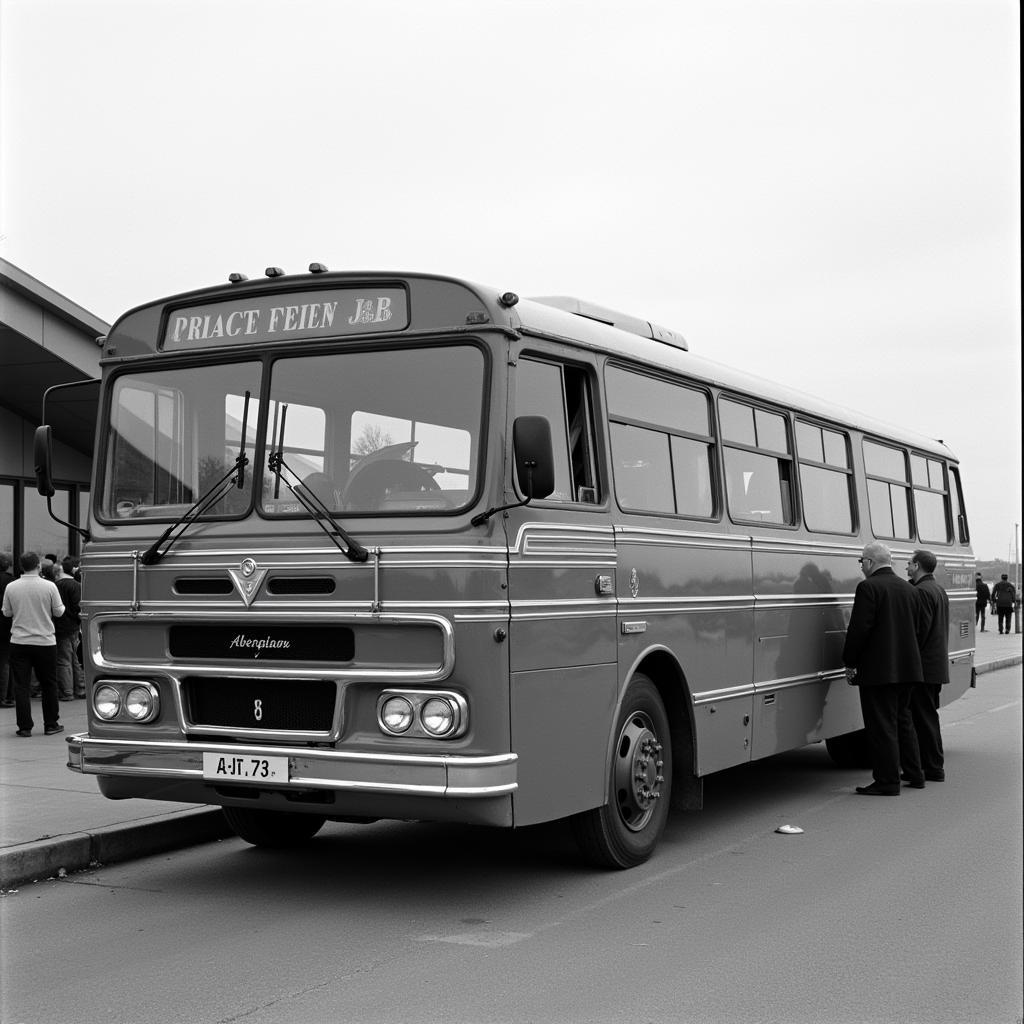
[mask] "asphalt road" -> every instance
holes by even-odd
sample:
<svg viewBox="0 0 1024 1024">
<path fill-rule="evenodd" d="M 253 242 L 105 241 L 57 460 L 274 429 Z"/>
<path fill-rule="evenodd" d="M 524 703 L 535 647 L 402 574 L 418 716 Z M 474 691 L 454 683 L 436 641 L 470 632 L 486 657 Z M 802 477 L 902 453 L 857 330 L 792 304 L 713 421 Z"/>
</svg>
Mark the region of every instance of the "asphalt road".
<svg viewBox="0 0 1024 1024">
<path fill-rule="evenodd" d="M 1022 1013 L 1021 670 L 1017 667 L 979 677 L 979 688 L 943 712 L 949 781 L 888 799 L 852 795 L 867 774 L 834 769 L 820 744 L 709 779 L 704 812 L 676 815 L 653 861 L 626 873 L 600 873 L 581 866 L 566 828 L 557 825 L 510 832 L 419 824 L 329 825 L 306 850 L 288 853 L 259 851 L 233 839 L 24 887 L 0 898 L 4 1024 L 123 1022 L 297 1022 L 701 1022 L 928 1022 L 1019 1022 Z M 776 834 L 782 824 L 799 825 L 802 835 Z"/>
</svg>

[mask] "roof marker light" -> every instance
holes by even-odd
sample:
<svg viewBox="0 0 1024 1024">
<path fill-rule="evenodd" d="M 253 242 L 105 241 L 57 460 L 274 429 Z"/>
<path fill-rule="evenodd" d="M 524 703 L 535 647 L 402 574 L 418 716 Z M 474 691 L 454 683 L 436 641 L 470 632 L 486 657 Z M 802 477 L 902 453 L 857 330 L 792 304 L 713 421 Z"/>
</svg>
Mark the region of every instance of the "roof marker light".
<svg viewBox="0 0 1024 1024">
<path fill-rule="evenodd" d="M 228 279 L 230 283 L 235 284 L 247 281 L 248 280 L 248 276 L 242 273 L 232 272 Z"/>
<path fill-rule="evenodd" d="M 309 263 L 308 271 L 313 274 L 318 274 L 328 272 L 328 269 L 326 265 L 318 262 Z"/>
<path fill-rule="evenodd" d="M 269 278 L 274 278 L 284 276 L 285 272 L 282 268 L 272 266 L 265 269 L 265 275 Z"/>
<path fill-rule="evenodd" d="M 508 291 L 501 295 L 498 300 L 500 305 L 507 308 L 515 306 L 519 302 L 519 297 L 515 292 Z"/>
</svg>

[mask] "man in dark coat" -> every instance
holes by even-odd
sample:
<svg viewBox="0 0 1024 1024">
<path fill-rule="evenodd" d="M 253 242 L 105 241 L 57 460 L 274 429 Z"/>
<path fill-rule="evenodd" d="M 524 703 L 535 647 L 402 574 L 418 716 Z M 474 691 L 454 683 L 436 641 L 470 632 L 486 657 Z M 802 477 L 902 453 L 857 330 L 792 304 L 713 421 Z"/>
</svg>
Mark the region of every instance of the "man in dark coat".
<svg viewBox="0 0 1024 1024">
<path fill-rule="evenodd" d="M 891 553 L 884 543 L 874 542 L 864 548 L 860 562 L 864 579 L 857 586 L 843 653 L 848 682 L 858 687 L 869 753 L 872 761 L 873 783 L 855 789 L 861 795 L 896 796 L 900 794 L 900 764 L 913 788 L 923 788 L 925 783 L 910 707 L 912 688 L 924 680 L 918 641 L 921 602 L 910 584 L 896 576 L 891 567 Z"/>
<path fill-rule="evenodd" d="M 1011 620 L 1016 598 L 1016 590 L 1013 584 L 1008 581 L 1008 575 L 1004 573 L 992 589 L 992 599 L 998 619 L 997 623 L 1000 635 L 1005 631 L 1008 636 L 1011 631 Z"/>
<path fill-rule="evenodd" d="M 949 631 L 949 601 L 946 592 L 933 576 L 938 561 L 932 552 L 918 548 L 907 563 L 907 573 L 920 601 L 922 615 L 918 637 L 924 682 L 912 688 L 911 712 L 919 747 L 922 768 L 926 780 L 942 782 L 945 778 L 943 750 L 938 712 L 942 685 L 949 683 L 948 639 Z"/>
<path fill-rule="evenodd" d="M 986 631 L 985 625 L 986 619 L 986 612 L 991 599 L 991 593 L 987 583 L 985 583 L 980 572 L 976 573 L 976 602 L 975 606 L 976 618 L 976 626 L 980 623 L 980 631 Z"/>
</svg>

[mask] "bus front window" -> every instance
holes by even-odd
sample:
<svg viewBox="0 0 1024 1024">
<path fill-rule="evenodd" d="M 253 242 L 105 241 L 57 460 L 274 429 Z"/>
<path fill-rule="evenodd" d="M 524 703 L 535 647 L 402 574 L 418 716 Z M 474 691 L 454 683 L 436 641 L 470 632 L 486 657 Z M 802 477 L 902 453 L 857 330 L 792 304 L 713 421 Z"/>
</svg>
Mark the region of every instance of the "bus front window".
<svg viewBox="0 0 1024 1024">
<path fill-rule="evenodd" d="M 239 452 L 246 393 L 251 396 L 246 424 L 246 447 L 252 464 L 261 370 L 257 362 L 122 374 L 113 381 L 104 477 L 101 498 L 101 516 L 112 521 L 139 517 L 172 518 L 180 515 L 231 469 Z M 209 516 L 243 515 L 249 508 L 252 474 L 246 474 L 244 490 L 233 488 L 204 513 Z"/>
<path fill-rule="evenodd" d="M 266 440 L 268 448 L 282 451 L 286 463 L 331 511 L 347 514 L 437 514 L 464 507 L 474 495 L 479 458 L 484 384 L 484 357 L 479 349 L 468 344 L 279 358 L 272 366 Z M 304 514 L 294 496 L 265 472 L 261 501 L 262 512 L 269 516 Z"/>
</svg>

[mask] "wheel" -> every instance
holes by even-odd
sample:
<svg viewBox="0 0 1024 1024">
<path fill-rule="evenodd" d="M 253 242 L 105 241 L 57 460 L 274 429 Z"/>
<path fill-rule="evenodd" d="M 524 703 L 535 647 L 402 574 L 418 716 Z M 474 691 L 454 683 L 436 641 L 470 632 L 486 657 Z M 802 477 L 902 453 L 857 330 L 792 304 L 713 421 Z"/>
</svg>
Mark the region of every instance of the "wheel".
<svg viewBox="0 0 1024 1024">
<path fill-rule="evenodd" d="M 861 729 L 856 731 L 832 737 L 825 740 L 827 751 L 836 765 L 842 768 L 871 768 L 871 763 L 865 730 Z"/>
<path fill-rule="evenodd" d="M 640 864 L 651 856 L 663 832 L 669 812 L 672 775 L 672 757 L 669 721 L 656 687 L 648 677 L 638 674 L 631 681 L 623 702 L 616 728 L 617 736 L 609 767 L 609 802 L 603 806 L 577 815 L 571 821 L 576 840 L 586 858 L 601 867 L 624 869 Z"/>
<path fill-rule="evenodd" d="M 222 811 L 230 827 L 242 839 L 255 846 L 271 848 L 283 848 L 299 845 L 311 839 L 325 823 L 326 817 L 318 815 L 231 807 L 223 807 Z"/>
</svg>

